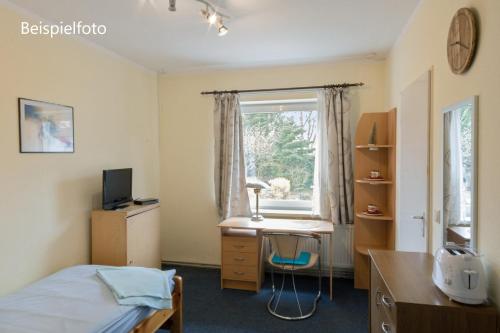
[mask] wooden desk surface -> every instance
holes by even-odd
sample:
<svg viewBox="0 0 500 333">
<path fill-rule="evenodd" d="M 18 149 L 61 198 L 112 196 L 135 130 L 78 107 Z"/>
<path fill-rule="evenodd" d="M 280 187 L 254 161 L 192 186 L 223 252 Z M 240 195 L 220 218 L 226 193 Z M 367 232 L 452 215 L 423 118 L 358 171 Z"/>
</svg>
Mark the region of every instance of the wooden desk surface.
<svg viewBox="0 0 500 333">
<path fill-rule="evenodd" d="M 257 222 L 251 221 L 251 218 L 247 217 L 233 217 L 225 220 L 217 226 L 220 228 L 247 229 L 261 231 L 261 230 L 274 231 L 299 232 L 312 232 L 322 234 L 330 234 L 334 232 L 334 226 L 332 222 L 321 220 L 286 219 L 277 219 L 267 218 L 263 221 Z"/>
<path fill-rule="evenodd" d="M 480 311 L 486 310 L 496 312 L 495 307 L 486 305 L 476 306 L 469 306 L 452 301 L 442 292 L 435 286 L 432 280 L 433 262 L 434 260 L 432 255 L 427 253 L 407 252 L 380 250 L 368 250 L 372 260 L 389 290 L 395 302 L 400 303 L 410 303 L 458 308 L 466 307 Z"/>
</svg>

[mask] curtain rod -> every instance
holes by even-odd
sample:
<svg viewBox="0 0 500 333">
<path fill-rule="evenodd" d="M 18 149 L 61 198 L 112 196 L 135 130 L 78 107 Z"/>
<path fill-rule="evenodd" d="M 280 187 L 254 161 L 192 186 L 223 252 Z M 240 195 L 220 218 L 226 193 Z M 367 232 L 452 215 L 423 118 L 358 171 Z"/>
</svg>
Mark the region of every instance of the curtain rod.
<svg viewBox="0 0 500 333">
<path fill-rule="evenodd" d="M 210 91 L 204 91 L 200 93 L 203 95 L 215 94 L 230 93 L 243 93 L 264 92 L 283 91 L 300 90 L 315 89 L 338 88 L 342 88 L 362 86 L 365 84 L 360 82 L 358 83 L 349 83 L 333 84 L 317 86 L 290 87 L 288 88 L 275 88 L 259 89 L 237 90 Z"/>
</svg>

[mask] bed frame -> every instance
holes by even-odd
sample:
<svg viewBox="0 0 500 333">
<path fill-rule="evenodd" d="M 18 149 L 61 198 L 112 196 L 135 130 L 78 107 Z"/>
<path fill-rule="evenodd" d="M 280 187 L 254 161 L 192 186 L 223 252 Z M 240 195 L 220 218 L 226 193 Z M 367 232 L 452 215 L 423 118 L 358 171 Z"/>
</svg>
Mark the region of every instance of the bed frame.
<svg viewBox="0 0 500 333">
<path fill-rule="evenodd" d="M 175 286 L 172 296 L 172 309 L 158 310 L 142 321 L 128 333 L 153 333 L 162 328 L 170 328 L 171 333 L 183 333 L 183 282 L 181 276 L 174 276 Z"/>
</svg>

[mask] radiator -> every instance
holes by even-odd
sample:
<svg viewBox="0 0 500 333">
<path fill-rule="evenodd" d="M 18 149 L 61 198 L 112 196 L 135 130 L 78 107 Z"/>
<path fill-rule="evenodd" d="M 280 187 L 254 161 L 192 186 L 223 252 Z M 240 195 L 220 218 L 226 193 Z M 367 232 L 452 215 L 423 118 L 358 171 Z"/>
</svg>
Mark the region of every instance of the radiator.
<svg viewBox="0 0 500 333">
<path fill-rule="evenodd" d="M 354 256 L 353 250 L 354 238 L 354 225 L 342 225 L 334 227 L 333 242 L 333 256 L 334 276 L 341 277 L 352 278 L 354 264 L 353 260 Z M 328 272 L 329 264 L 328 260 L 329 260 L 328 252 L 330 248 L 329 244 L 330 242 L 330 235 L 322 235 L 322 248 L 321 253 L 322 269 L 325 276 Z M 314 252 L 317 252 L 317 244 L 315 240 L 308 240 L 304 243 L 303 250 Z M 268 242 L 265 242 L 265 248 L 266 258 L 269 254 Z"/>
</svg>

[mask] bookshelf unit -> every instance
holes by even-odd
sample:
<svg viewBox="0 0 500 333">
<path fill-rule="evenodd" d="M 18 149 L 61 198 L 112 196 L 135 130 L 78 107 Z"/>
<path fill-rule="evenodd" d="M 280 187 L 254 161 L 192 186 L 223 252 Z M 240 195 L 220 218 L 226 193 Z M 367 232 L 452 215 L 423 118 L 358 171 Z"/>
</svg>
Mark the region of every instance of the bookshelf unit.
<svg viewBox="0 0 500 333">
<path fill-rule="evenodd" d="M 396 108 L 387 112 L 373 113 L 366 113 L 362 115 L 358 123 L 355 139 L 355 162 L 354 175 L 355 179 L 354 196 L 355 224 L 354 254 L 355 274 L 355 287 L 361 289 L 368 289 L 369 281 L 370 261 L 368 255 L 368 249 L 386 249 L 393 250 L 395 246 L 395 211 L 396 177 Z M 382 216 L 368 216 L 363 214 L 369 204 L 375 204 L 382 212 Z M 378 170 L 384 179 L 383 181 L 366 179 L 372 170 Z M 369 144 L 374 123 L 376 126 L 375 144 Z"/>
</svg>

